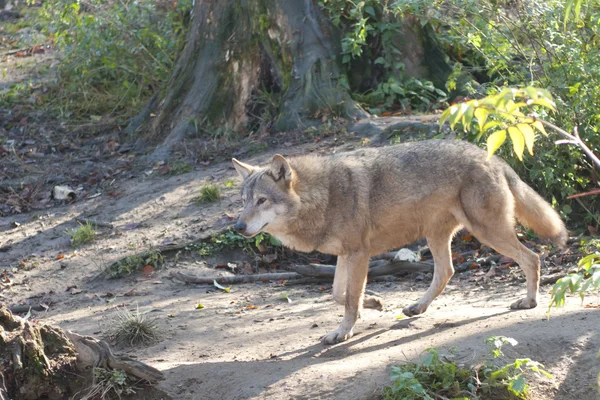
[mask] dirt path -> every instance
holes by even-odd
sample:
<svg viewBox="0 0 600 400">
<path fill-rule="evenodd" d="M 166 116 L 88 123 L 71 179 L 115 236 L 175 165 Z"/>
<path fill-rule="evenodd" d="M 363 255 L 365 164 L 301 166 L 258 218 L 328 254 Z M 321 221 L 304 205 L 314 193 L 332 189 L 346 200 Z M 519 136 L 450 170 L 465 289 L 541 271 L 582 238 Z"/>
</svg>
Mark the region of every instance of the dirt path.
<svg viewBox="0 0 600 400">
<path fill-rule="evenodd" d="M 188 261 L 168 264 L 169 268 L 148 276 L 138 275 L 116 280 L 95 279 L 102 266 L 146 247 L 188 241 L 231 224 L 240 206 L 237 188 L 224 189 L 224 196 L 218 204 L 200 206 L 192 201 L 201 185 L 208 181 L 220 183 L 235 176 L 227 162 L 185 174 L 168 178 L 147 176 L 143 172 L 130 179 L 117 180 L 110 189 L 122 192 L 118 199 L 104 194 L 43 212 L 16 215 L 0 219 L 0 261 L 12 284 L 3 286 L 0 299 L 10 305 L 43 302 L 50 305 L 48 312 L 34 312 L 34 318 L 85 334 L 105 336 L 119 306 L 136 307 L 151 312 L 164 332 L 163 340 L 150 347 L 130 350 L 131 355 L 164 371 L 167 379 L 159 386 L 174 399 L 323 398 L 339 399 L 376 397 L 383 385 L 387 384 L 390 366 L 399 361 L 415 359 L 427 347 L 456 348 L 459 361 L 470 365 L 486 353 L 485 338 L 494 335 L 513 336 L 520 344 L 506 352 L 510 357 L 528 357 L 546 364 L 555 380 L 537 379 L 532 389 L 535 399 L 597 399 L 595 386 L 600 365 L 598 361 L 600 315 L 598 311 L 581 308 L 577 299 L 569 299 L 567 308 L 553 313 L 549 322 L 545 317 L 549 287 L 542 288 L 542 302 L 536 310 L 510 312 L 506 306 L 525 292 L 521 283 L 489 281 L 470 282 L 466 275 L 456 275 L 447 290 L 422 317 L 396 320 L 402 307 L 418 299 L 429 284 L 425 281 L 409 280 L 370 284 L 369 289 L 380 293 L 387 304 L 383 312 L 366 310 L 351 341 L 327 348 L 318 343 L 320 337 L 337 326 L 344 310 L 332 301 L 330 285 L 286 287 L 261 283 L 234 286 L 230 293 L 222 293 L 209 286 L 186 285 L 168 278 L 169 270 L 175 269 L 194 274 L 216 274 L 215 270 Z M 113 223 L 116 229 L 104 231 L 94 243 L 75 253 L 69 246 L 69 237 L 63 232 L 76 226 L 75 218 L 84 215 Z M 337 151 L 355 146 L 356 141 L 328 146 L 310 144 L 294 148 L 294 153 L 315 150 Z M 268 159 L 272 153 L 265 153 L 250 160 L 257 163 Z M 279 296 L 286 291 L 293 302 L 288 304 Z M 206 306 L 201 310 L 195 310 L 197 302 Z"/>
</svg>

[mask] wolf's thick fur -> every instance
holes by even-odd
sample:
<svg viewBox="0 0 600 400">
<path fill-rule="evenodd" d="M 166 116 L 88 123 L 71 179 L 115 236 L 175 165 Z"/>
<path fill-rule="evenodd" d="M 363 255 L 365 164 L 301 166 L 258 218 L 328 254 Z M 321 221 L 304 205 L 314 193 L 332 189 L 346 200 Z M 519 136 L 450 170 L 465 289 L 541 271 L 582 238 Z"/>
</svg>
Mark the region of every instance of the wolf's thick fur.
<svg viewBox="0 0 600 400">
<path fill-rule="evenodd" d="M 450 245 L 453 234 L 464 226 L 481 241 L 518 262 L 526 275 L 528 296 L 512 304 L 512 308 L 523 309 L 536 307 L 539 282 L 539 257 L 519 242 L 514 231 L 515 217 L 530 227 L 539 235 L 561 246 L 566 242 L 567 232 L 558 214 L 499 157 L 487 158 L 486 152 L 468 143 L 459 141 L 423 141 L 382 148 L 366 149 L 328 156 L 307 155 L 286 159 L 278 154 L 268 167 L 255 167 L 233 160 L 236 168 L 244 180 L 242 191 L 245 207 L 235 228 L 247 237 L 265 231 L 280 239 L 284 245 L 306 252 L 315 250 L 339 256 L 332 291 L 336 301 L 345 305 L 345 315 L 340 327 L 323 338 L 325 344 L 349 339 L 362 306 L 370 256 L 426 238 L 434 258 L 435 270 L 431 286 L 421 300 L 402 311 L 409 316 L 423 313 L 434 299 L 441 293 L 453 273 Z"/>
</svg>

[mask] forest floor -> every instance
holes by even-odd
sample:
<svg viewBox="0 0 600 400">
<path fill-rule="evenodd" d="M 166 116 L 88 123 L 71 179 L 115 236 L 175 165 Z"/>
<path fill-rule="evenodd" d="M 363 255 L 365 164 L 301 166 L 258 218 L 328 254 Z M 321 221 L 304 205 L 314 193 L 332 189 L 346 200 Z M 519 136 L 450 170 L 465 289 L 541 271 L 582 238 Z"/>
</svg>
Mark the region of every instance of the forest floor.
<svg viewBox="0 0 600 400">
<path fill-rule="evenodd" d="M 210 285 L 186 284 L 170 278 L 170 272 L 179 271 L 200 276 L 220 276 L 242 273 L 282 271 L 305 256 L 277 250 L 268 258 L 251 246 L 245 249 L 226 247 L 210 255 L 201 255 L 197 246 L 166 253 L 162 268 L 148 268 L 117 279 L 108 279 L 104 271 L 112 263 L 145 250 L 181 245 L 219 234 L 234 223 L 241 206 L 238 180 L 228 158 L 231 153 L 249 163 L 264 163 L 275 154 L 330 153 L 389 143 L 388 135 L 364 141 L 333 120 L 330 129 L 321 128 L 284 135 L 269 135 L 234 146 L 192 142 L 182 147 L 178 161 L 150 166 L 145 159 L 145 149 L 140 149 L 131 138 L 122 137 L 109 120 L 76 125 L 45 117 L 32 96 L 28 106 L 0 104 L 0 301 L 8 305 L 43 305 L 46 311 L 32 311 L 30 318 L 81 333 L 107 339 L 119 308 L 139 309 L 156 319 L 162 338 L 150 346 L 118 349 L 165 372 L 166 379 L 158 385 L 165 399 L 298 399 L 321 398 L 344 399 L 379 398 L 383 386 L 388 384 L 391 365 L 416 359 L 429 347 L 455 351 L 457 363 L 473 366 L 487 356 L 486 337 L 503 335 L 517 339 L 519 345 L 505 350 L 506 358 L 530 358 L 544 364 L 554 379 L 531 376 L 531 399 L 598 399 L 597 382 L 600 366 L 600 316 L 597 297 L 586 298 L 587 309 L 575 298 L 568 298 L 566 307 L 547 315 L 550 285 L 542 286 L 540 306 L 532 310 L 510 311 L 507 306 L 526 292 L 521 271 L 510 259 L 500 259 L 494 269 L 476 261 L 492 253 L 467 234 L 458 235 L 453 246 L 456 266 L 465 265 L 424 315 L 411 318 L 398 318 L 403 307 L 419 299 L 431 282 L 431 274 L 411 275 L 367 284 L 385 300 L 384 311 L 365 310 L 351 340 L 334 346 L 323 346 L 318 339 L 339 325 L 344 309 L 333 302 L 330 282 L 288 287 L 279 282 L 234 285 L 228 294 Z M 0 56 L 0 90 L 9 90 L 51 70 L 55 60 L 49 48 Z M 562 252 L 538 243 L 522 232 L 522 240 L 544 256 L 543 277 L 573 269 L 580 254 L 576 242 Z M 74 249 L 67 231 L 78 227 L 78 217 L 110 223 L 112 227 L 99 227 L 94 242 Z M 372 122 L 376 124 L 400 124 L 396 137 L 403 141 L 432 117 L 411 117 Z M 219 186 L 222 199 L 205 205 L 196 201 L 201 187 L 209 183 Z M 56 185 L 68 185 L 76 193 L 65 202 L 50 195 Z M 325 256 L 311 255 L 323 261 L 329 261 Z M 293 302 L 281 298 L 284 291 Z"/>
</svg>

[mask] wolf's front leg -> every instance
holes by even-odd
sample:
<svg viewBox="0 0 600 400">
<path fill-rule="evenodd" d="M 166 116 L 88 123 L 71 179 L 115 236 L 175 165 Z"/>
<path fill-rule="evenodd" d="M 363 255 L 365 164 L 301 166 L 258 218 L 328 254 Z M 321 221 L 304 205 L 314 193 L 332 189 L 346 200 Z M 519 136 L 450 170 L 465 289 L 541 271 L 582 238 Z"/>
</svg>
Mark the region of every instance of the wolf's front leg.
<svg viewBox="0 0 600 400">
<path fill-rule="evenodd" d="M 346 340 L 352 337 L 354 325 L 361 311 L 366 281 L 368 272 L 369 258 L 369 253 L 353 253 L 342 258 L 345 265 L 346 288 L 345 305 L 345 314 L 342 322 L 338 328 L 334 331 L 329 333 L 322 338 L 322 342 L 326 344 L 332 344 Z M 336 285 L 334 281 L 334 290 Z"/>
</svg>

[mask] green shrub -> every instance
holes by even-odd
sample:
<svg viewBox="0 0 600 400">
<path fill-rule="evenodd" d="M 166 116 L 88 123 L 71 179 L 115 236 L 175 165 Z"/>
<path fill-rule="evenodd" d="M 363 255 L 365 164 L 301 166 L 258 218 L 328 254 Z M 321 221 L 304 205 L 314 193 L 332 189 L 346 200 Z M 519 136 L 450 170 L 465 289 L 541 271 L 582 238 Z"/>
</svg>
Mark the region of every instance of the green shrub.
<svg viewBox="0 0 600 400">
<path fill-rule="evenodd" d="M 454 362 L 454 353 L 442 354 L 435 348 L 427 349 L 423 357 L 417 363 L 407 363 L 392 367 L 391 380 L 393 384 L 383 389 L 383 398 L 387 400 L 410 400 L 461 399 L 509 398 L 527 399 L 528 387 L 526 380 L 526 374 L 531 373 L 552 377 L 540 363 L 527 359 L 517 359 L 504 364 L 492 361 L 504 356 L 501 349 L 506 344 L 517 345 L 514 339 L 502 336 L 496 336 L 485 339 L 490 348 L 491 359 L 474 367 L 462 367 Z"/>
<path fill-rule="evenodd" d="M 191 0 L 184 0 L 177 2 L 157 2 L 149 0 L 127 0 L 117 1 L 91 0 L 84 3 L 73 0 L 49 0 L 44 2 L 41 14 L 45 22 L 45 30 L 52 35 L 62 57 L 61 62 L 57 64 L 59 81 L 56 89 L 59 101 L 57 105 L 66 109 L 68 114 L 77 117 L 97 115 L 129 116 L 136 112 L 140 106 L 144 105 L 150 95 L 161 88 L 162 83 L 169 78 L 172 66 L 183 44 L 184 32 L 191 7 Z"/>
<path fill-rule="evenodd" d="M 375 70 L 383 71 L 376 83 L 364 93 L 354 94 L 355 98 L 366 106 L 372 114 L 377 114 L 397 108 L 408 109 L 426 110 L 446 101 L 447 95 L 428 80 L 414 78 L 405 74 L 402 54 L 394 42 L 401 34 L 402 23 L 397 17 L 398 13 L 396 3 L 371 0 L 356 2 L 345 0 L 322 0 L 318 3 L 328 14 L 334 25 L 340 28 L 343 34 L 341 43 L 342 51 L 342 63 L 346 68 L 347 75 L 353 75 L 353 70 L 373 61 L 372 67 L 367 69 L 372 76 L 376 75 Z M 350 89 L 350 83 L 342 78 L 341 84 Z"/>
<path fill-rule="evenodd" d="M 146 266 L 150 266 L 156 269 L 160 268 L 164 263 L 165 259 L 161 252 L 154 249 L 152 249 L 142 254 L 129 256 L 121 260 L 110 265 L 106 271 L 111 278 L 119 278 L 130 275 L 142 269 Z"/>
</svg>

